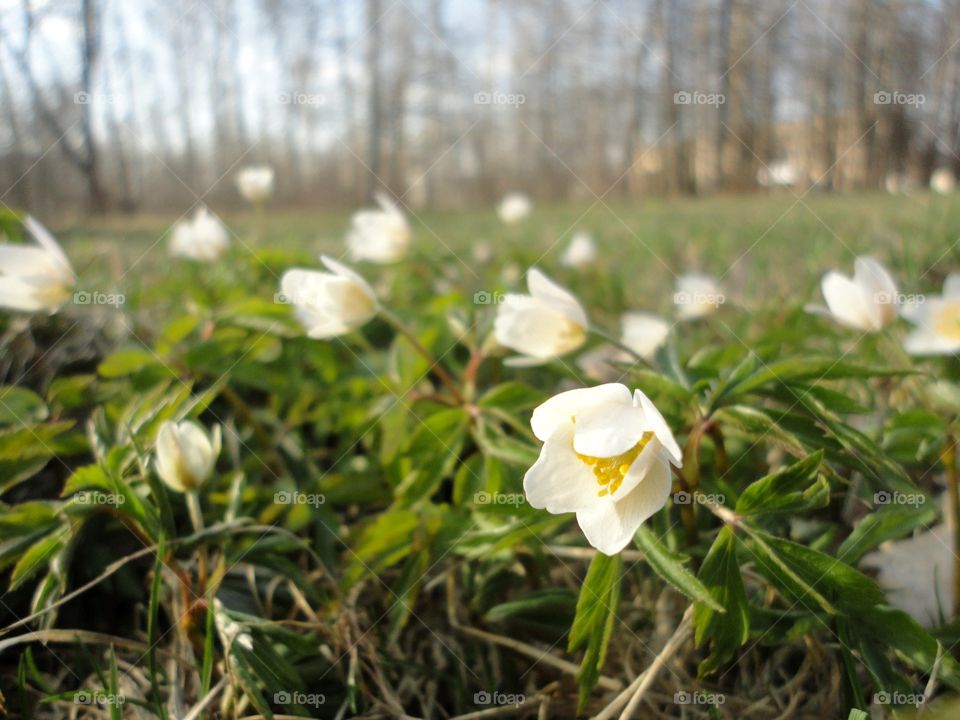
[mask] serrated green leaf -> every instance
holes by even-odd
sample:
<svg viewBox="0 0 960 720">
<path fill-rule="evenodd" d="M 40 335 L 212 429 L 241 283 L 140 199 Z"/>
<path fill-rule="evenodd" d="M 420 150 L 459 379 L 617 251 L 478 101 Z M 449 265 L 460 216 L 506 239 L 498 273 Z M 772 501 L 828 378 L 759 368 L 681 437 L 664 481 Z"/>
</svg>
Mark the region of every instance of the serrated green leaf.
<svg viewBox="0 0 960 720">
<path fill-rule="evenodd" d="M 636 538 L 637 545 L 642 549 L 651 568 L 661 577 L 683 594 L 693 600 L 700 602 L 721 613 L 725 612 L 724 607 L 717 602 L 706 587 L 688 570 L 681 564 L 677 557 L 668 550 L 650 529 L 645 526 L 641 526 L 637 533 Z"/>
</svg>

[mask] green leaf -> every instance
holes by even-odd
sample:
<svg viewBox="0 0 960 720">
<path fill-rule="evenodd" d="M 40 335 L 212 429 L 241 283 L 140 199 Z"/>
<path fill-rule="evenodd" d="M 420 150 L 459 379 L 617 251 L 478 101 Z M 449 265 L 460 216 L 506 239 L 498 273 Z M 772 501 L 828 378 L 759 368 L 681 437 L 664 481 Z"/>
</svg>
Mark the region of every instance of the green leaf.
<svg viewBox="0 0 960 720">
<path fill-rule="evenodd" d="M 837 552 L 838 557 L 854 566 L 865 554 L 887 540 L 901 538 L 921 526 L 928 526 L 934 522 L 936 517 L 936 508 L 931 504 L 918 508 L 903 506 L 887 506 L 862 518 L 851 533 L 840 546 Z"/>
<path fill-rule="evenodd" d="M 802 380 L 826 380 L 899 376 L 910 375 L 911 371 L 887 368 L 864 366 L 837 360 L 831 356 L 823 358 L 793 358 L 766 363 L 759 370 L 730 388 L 728 395 L 742 395 L 756 390 L 770 383 L 791 383 Z"/>
<path fill-rule="evenodd" d="M 655 572 L 679 591 L 691 599 L 700 602 L 721 613 L 725 612 L 724 607 L 716 601 L 709 590 L 688 570 L 681 563 L 680 558 L 669 551 L 649 528 L 641 526 L 636 536 L 637 545 L 642 549 L 648 562 Z"/>
<path fill-rule="evenodd" d="M 829 486 L 825 478 L 818 476 L 823 457 L 823 451 L 818 451 L 787 468 L 756 481 L 746 488 L 738 500 L 735 509 L 738 514 L 744 516 L 759 515 L 769 513 L 792 512 L 827 506 L 829 502 Z"/>
<path fill-rule="evenodd" d="M 578 598 L 575 617 L 569 634 L 568 651 L 572 652 L 586 644 L 586 649 L 577 678 L 579 683 L 580 691 L 578 714 L 583 712 L 591 692 L 598 680 L 605 658 L 616 617 L 620 594 L 622 561 L 619 555 L 611 557 L 598 552 L 592 560 Z"/>
<path fill-rule="evenodd" d="M 64 545 L 63 541 L 64 533 L 55 531 L 35 543 L 23 554 L 14 567 L 10 579 L 9 590 L 12 591 L 18 588 L 38 571 L 48 566 L 49 562 Z"/>
<path fill-rule="evenodd" d="M 523 383 L 511 381 L 496 386 L 489 390 L 477 401 L 477 405 L 482 408 L 496 408 L 511 412 L 519 412 L 533 407 L 543 402 L 544 398 L 543 392 L 535 389 Z"/>
<path fill-rule="evenodd" d="M 13 386 L 0 386 L 0 425 L 13 424 L 26 425 L 45 420 L 48 414 L 47 408 L 43 400 L 34 392 L 25 388 Z"/>
<path fill-rule="evenodd" d="M 146 367 L 159 365 L 161 364 L 155 355 L 148 350 L 140 348 L 128 348 L 115 351 L 101 362 L 98 368 L 99 374 L 105 378 L 118 378 L 134 374 Z"/>
<path fill-rule="evenodd" d="M 796 543 L 755 530 L 744 524 L 752 542 L 747 546 L 757 561 L 757 569 L 784 593 L 789 601 L 799 603 L 810 610 L 813 603 L 820 605 L 826 612 L 835 615 L 855 615 L 884 601 L 884 595 L 874 582 L 847 564 L 838 559 Z"/>
<path fill-rule="evenodd" d="M 794 456 L 799 457 L 804 455 L 805 451 L 801 442 L 797 437 L 779 424 L 764 411 L 745 405 L 732 405 L 717 410 L 712 417 L 718 422 L 724 425 L 729 425 L 741 431 L 753 442 L 763 439 L 764 443 L 780 448 Z"/>
<path fill-rule="evenodd" d="M 695 602 L 693 620 L 695 630 L 695 642 L 699 646 L 709 639 L 712 643 L 712 652 L 699 666 L 698 672 L 701 676 L 713 673 L 737 651 L 748 639 L 750 622 L 748 605 L 737 556 L 734 534 L 729 527 L 723 527 L 718 535 L 704 561 L 699 577 L 717 606 L 726 610 L 722 615 L 714 607 L 702 602 Z"/>
</svg>

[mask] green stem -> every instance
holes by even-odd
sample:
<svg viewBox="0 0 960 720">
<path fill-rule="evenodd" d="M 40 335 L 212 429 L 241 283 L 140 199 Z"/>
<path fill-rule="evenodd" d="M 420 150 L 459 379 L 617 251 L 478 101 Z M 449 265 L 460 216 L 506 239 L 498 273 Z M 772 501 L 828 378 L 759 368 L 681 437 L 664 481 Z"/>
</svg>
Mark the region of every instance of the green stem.
<svg viewBox="0 0 960 720">
<path fill-rule="evenodd" d="M 447 388 L 459 404 L 464 404 L 464 398 L 457 384 L 442 365 L 433 356 L 430 351 L 423 346 L 411 329 L 406 326 L 399 318 L 390 311 L 381 307 L 379 313 L 395 330 L 406 338 L 418 353 L 426 359 L 430 366 L 429 371 L 433 372 Z"/>
<path fill-rule="evenodd" d="M 952 431 L 947 434 L 946 441 L 941 456 L 941 460 L 945 467 L 948 484 L 948 517 L 952 532 L 953 540 L 952 612 L 953 617 L 960 617 L 960 474 L 957 467 L 957 441 Z"/>
</svg>

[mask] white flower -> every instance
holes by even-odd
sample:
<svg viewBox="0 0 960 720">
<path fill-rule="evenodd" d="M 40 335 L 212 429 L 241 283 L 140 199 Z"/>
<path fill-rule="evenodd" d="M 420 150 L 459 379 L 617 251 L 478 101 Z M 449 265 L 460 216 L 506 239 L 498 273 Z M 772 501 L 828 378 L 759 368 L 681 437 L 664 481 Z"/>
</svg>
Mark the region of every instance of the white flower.
<svg viewBox="0 0 960 720">
<path fill-rule="evenodd" d="M 533 432 L 544 443 L 537 461 L 524 476 L 524 490 L 529 504 L 555 514 L 575 512 L 579 524 L 590 544 L 607 555 L 616 554 L 628 544 L 642 523 L 665 505 L 672 487 L 670 465 L 681 467 L 681 452 L 665 420 L 649 399 L 639 389 L 632 392 L 619 382 L 588 388 L 572 390 L 558 394 L 535 409 L 531 421 Z"/>
<path fill-rule="evenodd" d="M 185 219 L 176 223 L 171 236 L 169 248 L 171 255 L 182 257 L 202 262 L 210 262 L 219 258 L 229 246 L 229 231 L 219 218 L 204 207 L 199 207 L 192 220 Z"/>
<path fill-rule="evenodd" d="M 321 261 L 331 272 L 296 269 L 287 270 L 281 279 L 281 292 L 285 301 L 293 305 L 295 314 L 311 338 L 329 338 L 344 334 L 366 323 L 377 313 L 379 306 L 373 289 L 363 278 L 351 269 L 325 256 L 321 256 Z"/>
<path fill-rule="evenodd" d="M 854 266 L 854 274 L 852 278 L 835 271 L 827 272 L 822 281 L 821 288 L 830 315 L 842 325 L 865 332 L 877 332 L 897 318 L 897 286 L 887 270 L 877 261 L 869 257 L 857 257 Z"/>
<path fill-rule="evenodd" d="M 38 246 L 29 246 L 5 243 L 0 245 L 0 307 L 29 312 L 44 311 L 52 314 L 68 299 L 76 279 L 72 266 L 57 242 L 47 230 L 33 218 L 28 215 L 23 223 L 26 229 L 36 242 Z"/>
<path fill-rule="evenodd" d="M 904 347 L 907 352 L 918 355 L 930 355 L 951 354 L 960 352 L 960 273 L 953 273 L 946 278 L 941 296 L 924 296 L 922 300 L 904 308 L 903 314 L 906 319 L 918 327 L 905 338 Z"/>
<path fill-rule="evenodd" d="M 383 193 L 376 193 L 375 197 L 380 207 L 379 209 L 365 209 L 354 214 L 351 227 L 346 240 L 353 261 L 369 261 L 383 264 L 395 262 L 405 257 L 409 249 L 411 238 L 411 231 L 406 218 L 394 202 Z"/>
<path fill-rule="evenodd" d="M 716 279 L 705 274 L 687 274 L 678 278 L 674 298 L 674 302 L 677 307 L 678 317 L 682 319 L 696 319 L 712 314 L 725 302 L 725 298 Z"/>
<path fill-rule="evenodd" d="M 521 193 L 511 193 L 503 197 L 497 208 L 497 212 L 502 222 L 508 225 L 513 225 L 525 219 L 532 212 L 532 203 L 528 196 Z"/>
<path fill-rule="evenodd" d="M 954 570 L 952 547 L 953 535 L 946 524 L 941 524 L 926 532 L 898 541 L 884 543 L 879 549 L 864 556 L 862 564 L 878 571 L 877 582 L 886 591 L 889 604 L 906 612 L 926 628 L 940 625 L 943 619 L 949 619 L 952 613 L 953 602 L 952 581 Z"/>
<path fill-rule="evenodd" d="M 244 199 L 253 204 L 258 204 L 267 200 L 272 196 L 274 189 L 274 171 L 270 166 L 264 165 L 247 166 L 238 172 L 236 179 L 237 186 Z"/>
<path fill-rule="evenodd" d="M 472 257 L 474 261 L 480 264 L 488 264 L 494 257 L 494 253 L 493 249 L 489 243 L 481 241 L 473 245 L 472 252 Z"/>
<path fill-rule="evenodd" d="M 953 171 L 948 168 L 939 168 L 932 173 L 930 180 L 930 188 L 940 194 L 949 194 L 954 191 L 956 184 L 956 179 Z"/>
<path fill-rule="evenodd" d="M 561 259 L 561 264 L 568 267 L 579 268 L 583 268 L 595 262 L 597 255 L 597 249 L 594 241 L 590 234 L 581 231 L 575 234 L 572 238 Z"/>
<path fill-rule="evenodd" d="M 199 490 L 210 476 L 221 448 L 221 434 L 219 425 L 215 426 L 210 438 L 196 422 L 185 420 L 179 422 L 167 421 L 162 424 L 157 434 L 155 467 L 160 478 L 172 489 L 178 492 L 194 492 Z"/>
<path fill-rule="evenodd" d="M 496 341 L 501 345 L 521 353 L 526 357 L 509 359 L 508 364 L 519 365 L 538 364 L 576 350 L 585 341 L 588 322 L 586 314 L 576 297 L 549 279 L 535 267 L 527 272 L 529 295 L 507 293 L 498 307 L 494 328 Z"/>
<path fill-rule="evenodd" d="M 622 335 L 621 342 L 644 359 L 651 359 L 659 347 L 666 341 L 671 329 L 671 325 L 661 317 L 646 312 L 628 312 L 621 317 Z"/>
</svg>

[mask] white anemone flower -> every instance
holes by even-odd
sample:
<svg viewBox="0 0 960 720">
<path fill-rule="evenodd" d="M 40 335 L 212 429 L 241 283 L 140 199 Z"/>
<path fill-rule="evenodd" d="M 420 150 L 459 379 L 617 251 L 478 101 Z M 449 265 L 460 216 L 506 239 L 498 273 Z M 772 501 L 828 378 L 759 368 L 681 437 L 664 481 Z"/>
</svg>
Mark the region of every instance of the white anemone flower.
<svg viewBox="0 0 960 720">
<path fill-rule="evenodd" d="M 889 272 L 875 259 L 866 256 L 856 258 L 854 265 L 854 274 L 852 278 L 835 271 L 827 272 L 822 281 L 821 288 L 830 316 L 844 326 L 865 332 L 878 332 L 897 318 L 898 289 Z"/>
<path fill-rule="evenodd" d="M 354 214 L 351 227 L 346 238 L 346 241 L 352 260 L 386 264 L 398 261 L 405 257 L 409 250 L 411 238 L 411 230 L 404 215 L 396 204 L 387 195 L 377 192 L 375 198 L 380 207 L 376 209 L 364 209 Z"/>
<path fill-rule="evenodd" d="M 236 177 L 237 186 L 244 199 L 253 204 L 260 204 L 271 198 L 274 190 L 275 174 L 273 169 L 267 165 L 256 165 L 246 167 L 240 170 Z"/>
<path fill-rule="evenodd" d="M 933 172 L 930 178 L 930 188 L 936 192 L 944 195 L 952 193 L 956 186 L 956 178 L 954 172 L 948 168 L 939 168 Z"/>
<path fill-rule="evenodd" d="M 531 421 L 533 432 L 544 444 L 537 462 L 528 470 L 523 481 L 526 498 L 532 506 L 555 514 L 575 512 L 578 523 L 590 544 L 604 554 L 613 555 L 621 551 L 631 540 L 642 523 L 665 505 L 672 488 L 670 465 L 681 468 L 681 452 L 667 423 L 651 401 L 639 389 L 632 392 L 623 384 L 611 383 L 589 388 L 572 390 L 558 394 L 535 409 Z"/>
<path fill-rule="evenodd" d="M 378 312 L 379 306 L 374 290 L 361 276 L 348 267 L 326 256 L 321 256 L 321 260 L 330 272 L 301 269 L 290 269 L 281 278 L 281 294 L 283 301 L 292 304 L 297 318 L 305 328 L 310 338 L 325 339 L 345 334 L 365 324 Z"/>
<path fill-rule="evenodd" d="M 169 249 L 171 255 L 182 257 L 201 262 L 212 262 L 221 257 L 230 245 L 229 231 L 219 218 L 204 207 L 200 207 L 192 219 L 184 219 L 175 224 L 170 240 Z"/>
<path fill-rule="evenodd" d="M 514 192 L 503 197 L 497 208 L 497 213 L 502 222 L 508 225 L 513 225 L 518 223 L 528 217 L 532 210 L 532 203 L 529 197 L 523 193 Z"/>
<path fill-rule="evenodd" d="M 704 274 L 690 273 L 678 278 L 673 300 L 677 308 L 678 317 L 685 320 L 702 318 L 714 313 L 726 301 L 717 279 Z"/>
<path fill-rule="evenodd" d="M 644 359 L 648 360 L 653 358 L 658 348 L 664 344 L 671 330 L 671 325 L 663 318 L 653 314 L 644 312 L 628 312 L 621 317 L 622 333 L 621 342 Z"/>
<path fill-rule="evenodd" d="M 198 491 L 205 483 L 211 474 L 221 449 L 221 434 L 219 425 L 215 425 L 210 436 L 195 422 L 188 420 L 177 422 L 169 421 L 162 423 L 157 436 L 155 466 L 158 474 L 165 484 L 176 492 L 189 493 Z"/>
<path fill-rule="evenodd" d="M 905 318 L 918 327 L 905 338 L 904 347 L 907 352 L 916 355 L 939 355 L 960 353 L 960 273 L 955 273 L 946 277 L 941 296 L 925 296 L 909 306 L 905 307 L 903 313 Z"/>
<path fill-rule="evenodd" d="M 53 314 L 69 299 L 76 277 L 70 262 L 53 236 L 34 218 L 27 216 L 24 221 L 25 228 L 36 242 L 36 246 L 5 243 L 0 245 L 0 307 L 27 312 L 43 311 Z"/>
<path fill-rule="evenodd" d="M 525 357 L 508 359 L 507 363 L 515 366 L 539 364 L 568 353 L 580 347 L 586 339 L 588 323 L 586 313 L 576 297 L 535 268 L 531 268 L 526 275 L 530 295 L 508 293 L 504 296 L 498 307 L 494 328 L 495 339 L 501 345 L 520 353 Z"/>
<path fill-rule="evenodd" d="M 593 239 L 589 233 L 582 231 L 574 234 L 561 259 L 561 264 L 567 267 L 578 268 L 583 268 L 588 266 L 595 262 L 598 254 L 596 245 Z"/>
</svg>

